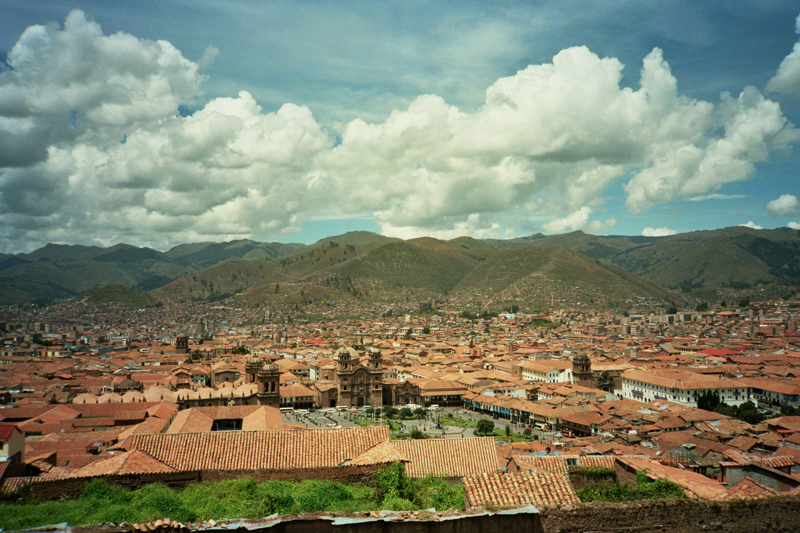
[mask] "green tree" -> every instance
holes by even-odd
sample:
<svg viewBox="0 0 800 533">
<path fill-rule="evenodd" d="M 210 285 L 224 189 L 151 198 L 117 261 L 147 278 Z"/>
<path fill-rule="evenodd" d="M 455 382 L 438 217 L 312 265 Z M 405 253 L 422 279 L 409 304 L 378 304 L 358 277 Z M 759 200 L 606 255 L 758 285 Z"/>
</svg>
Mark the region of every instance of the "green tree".
<svg viewBox="0 0 800 533">
<path fill-rule="evenodd" d="M 409 407 L 404 407 L 400 409 L 399 414 L 400 418 L 404 419 L 408 419 L 413 418 L 413 412 L 411 408 Z"/>
<path fill-rule="evenodd" d="M 384 416 L 387 418 L 393 418 L 398 415 L 397 414 L 397 409 L 392 406 L 384 406 L 383 409 Z"/>
<path fill-rule="evenodd" d="M 721 400 L 717 391 L 713 391 L 707 390 L 702 393 L 698 398 L 697 403 L 697 408 L 709 411 L 714 411 L 721 402 Z"/>
<path fill-rule="evenodd" d="M 411 430 L 410 434 L 412 439 L 423 439 L 426 437 L 423 433 L 419 428 L 415 426 Z"/>
<path fill-rule="evenodd" d="M 477 422 L 475 432 L 479 434 L 485 435 L 489 435 L 494 433 L 494 422 L 486 419 L 482 419 Z"/>
<path fill-rule="evenodd" d="M 757 424 L 763 421 L 764 417 L 758 410 L 753 402 L 748 401 L 735 408 L 735 418 L 753 425 Z"/>
</svg>

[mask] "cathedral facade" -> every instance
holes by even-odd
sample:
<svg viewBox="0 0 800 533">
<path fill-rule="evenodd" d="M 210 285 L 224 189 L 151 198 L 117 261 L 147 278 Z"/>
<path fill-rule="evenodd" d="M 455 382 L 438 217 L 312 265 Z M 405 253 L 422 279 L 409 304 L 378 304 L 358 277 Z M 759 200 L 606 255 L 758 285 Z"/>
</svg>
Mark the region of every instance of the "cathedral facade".
<svg viewBox="0 0 800 533">
<path fill-rule="evenodd" d="M 353 408 L 368 406 L 375 408 L 383 407 L 383 374 L 381 354 L 379 350 L 372 348 L 367 349 L 367 354 L 366 364 L 363 364 L 357 351 L 351 347 L 342 347 L 333 355 L 337 365 L 336 378 L 339 387 L 337 405 Z"/>
</svg>

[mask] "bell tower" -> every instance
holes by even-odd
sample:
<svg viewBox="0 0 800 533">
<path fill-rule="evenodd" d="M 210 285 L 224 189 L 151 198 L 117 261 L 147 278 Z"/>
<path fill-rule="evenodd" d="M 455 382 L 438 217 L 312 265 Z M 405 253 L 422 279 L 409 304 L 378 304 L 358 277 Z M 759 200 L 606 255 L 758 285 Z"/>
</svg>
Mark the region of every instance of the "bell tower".
<svg viewBox="0 0 800 533">
<path fill-rule="evenodd" d="M 278 408 L 280 407 L 280 374 L 277 366 L 268 362 L 264 362 L 259 370 L 257 375 L 258 387 L 257 397 L 259 405 L 266 405 Z"/>
<path fill-rule="evenodd" d="M 579 350 L 573 358 L 572 363 L 573 368 L 572 375 L 574 384 L 589 388 L 594 388 L 593 383 L 590 359 L 584 351 Z"/>
<path fill-rule="evenodd" d="M 381 353 L 379 349 L 373 348 L 368 349 L 369 360 L 368 364 L 369 366 L 369 370 L 373 372 L 382 370 L 382 362 Z"/>
</svg>

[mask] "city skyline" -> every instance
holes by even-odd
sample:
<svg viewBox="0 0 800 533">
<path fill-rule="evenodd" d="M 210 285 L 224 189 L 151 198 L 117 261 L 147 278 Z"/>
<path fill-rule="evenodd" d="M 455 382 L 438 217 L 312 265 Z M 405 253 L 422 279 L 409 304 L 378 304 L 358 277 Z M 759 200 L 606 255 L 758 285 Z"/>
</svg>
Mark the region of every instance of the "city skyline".
<svg viewBox="0 0 800 533">
<path fill-rule="evenodd" d="M 241 239 L 306 243 L 351 230 L 367 230 L 395 237 L 502 238 L 580 230 L 596 234 L 656 236 L 737 225 L 800 228 L 797 176 L 800 111 L 800 16 L 789 2 L 704 5 L 583 2 L 529 5 L 525 3 L 306 3 L 204 2 L 112 5 L 98 0 L 28 4 L 0 0 L 6 17 L 0 22 L 0 54 L 6 58 L 0 73 L 0 253 L 29 252 L 49 242 L 108 246 L 120 242 L 163 250 L 181 243 Z"/>
</svg>

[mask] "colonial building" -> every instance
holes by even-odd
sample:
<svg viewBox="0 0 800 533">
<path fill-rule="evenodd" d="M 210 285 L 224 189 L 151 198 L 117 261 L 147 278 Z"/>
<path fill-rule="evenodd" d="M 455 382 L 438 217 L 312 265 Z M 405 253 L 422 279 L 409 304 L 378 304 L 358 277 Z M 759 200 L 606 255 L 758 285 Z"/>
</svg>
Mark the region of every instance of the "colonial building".
<svg viewBox="0 0 800 533">
<path fill-rule="evenodd" d="M 350 347 L 342 347 L 334 354 L 334 358 L 337 362 L 337 369 L 336 373 L 339 389 L 338 405 L 348 407 L 360 407 L 364 406 L 383 407 L 383 396 L 382 381 L 383 377 L 381 352 L 373 348 L 368 348 L 366 365 L 362 364 L 357 351 Z"/>
</svg>

